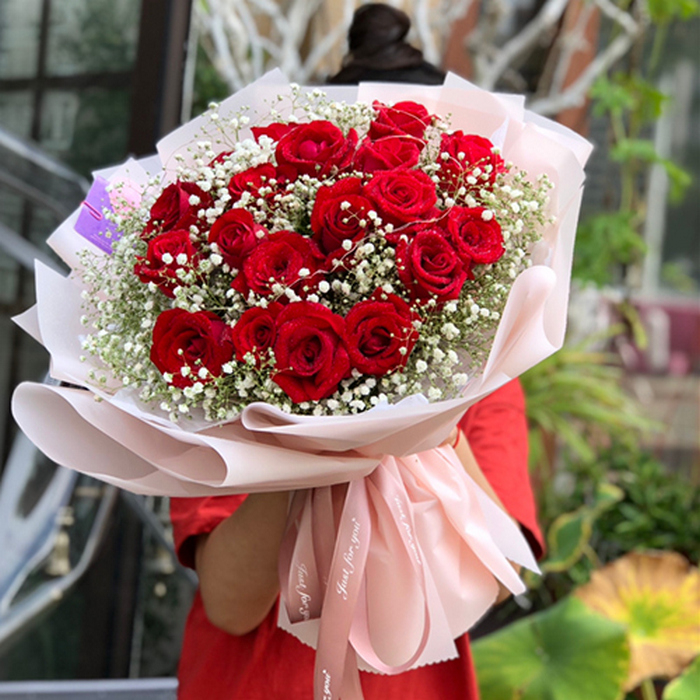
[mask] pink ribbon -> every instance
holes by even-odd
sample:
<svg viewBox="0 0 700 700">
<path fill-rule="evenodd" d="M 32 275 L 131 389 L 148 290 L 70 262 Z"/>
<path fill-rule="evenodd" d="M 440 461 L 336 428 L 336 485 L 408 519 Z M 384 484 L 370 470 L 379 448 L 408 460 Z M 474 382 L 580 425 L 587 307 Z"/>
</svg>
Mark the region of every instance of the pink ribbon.
<svg viewBox="0 0 700 700">
<path fill-rule="evenodd" d="M 385 460 L 370 476 L 365 478 L 377 523 L 375 527 L 383 529 L 382 539 L 386 544 L 387 551 L 384 556 L 391 555 L 390 567 L 384 567 L 383 572 L 390 568 L 388 582 L 387 575 L 372 576 L 372 561 L 370 557 L 367 574 L 364 578 L 357 609 L 366 612 L 355 617 L 349 641 L 364 660 L 380 672 L 393 675 L 409 670 L 418 660 L 426 646 L 430 630 L 430 619 L 423 561 L 415 534 L 416 530 L 411 506 L 396 462 Z M 413 616 L 418 621 L 420 632 L 417 639 L 404 640 L 408 648 L 392 654 L 393 659 L 387 663 L 378 652 L 370 630 L 369 620 L 389 602 L 383 594 L 386 590 L 386 582 L 392 597 L 397 596 L 401 587 L 404 595 L 399 597 L 415 601 L 422 610 L 422 621 L 420 615 L 411 615 L 416 606 L 404 606 L 399 602 L 402 616 Z M 377 601 L 373 606 L 368 589 L 376 579 L 384 590 L 377 591 Z M 396 616 L 389 611 L 384 617 L 392 618 L 395 625 Z"/>
<path fill-rule="evenodd" d="M 468 478 L 453 450 L 444 448 L 404 458 L 386 457 L 370 476 L 350 482 L 344 495 L 345 485 L 300 491 L 295 494 L 280 555 L 281 596 L 291 623 L 319 620 L 314 685 L 314 700 L 362 700 L 357 655 L 380 673 L 397 674 L 414 667 L 425 650 L 432 630 L 425 560 L 418 539 L 414 513 L 417 500 L 440 501 L 445 526 L 456 532 L 460 540 L 467 544 L 484 566 L 513 590 L 522 590 L 522 582 L 492 540 L 484 515 L 468 488 Z M 389 635 L 386 630 L 393 630 L 399 619 L 401 630 Z M 459 572 L 460 562 L 456 561 L 454 570 Z"/>
<path fill-rule="evenodd" d="M 312 526 L 313 489 L 295 491 L 290 508 L 287 526 L 279 558 L 278 566 L 282 597 L 285 603 L 289 617 L 292 622 L 307 621 L 320 616 L 323 593 L 316 556 Z"/>
</svg>

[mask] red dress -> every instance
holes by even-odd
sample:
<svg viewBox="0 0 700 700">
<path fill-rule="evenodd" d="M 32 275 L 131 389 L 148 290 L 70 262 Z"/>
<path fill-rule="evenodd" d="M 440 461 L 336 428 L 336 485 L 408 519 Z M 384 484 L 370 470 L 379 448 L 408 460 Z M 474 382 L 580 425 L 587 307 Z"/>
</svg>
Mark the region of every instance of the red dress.
<svg viewBox="0 0 700 700">
<path fill-rule="evenodd" d="M 243 636 L 232 636 L 214 627 L 206 618 L 201 598 L 197 592 L 186 626 L 179 670 L 179 700 L 312 700 L 314 651 L 277 626 L 277 605 L 255 631 Z M 520 522 L 537 555 L 541 555 L 541 539 L 527 467 L 527 431 L 522 390 L 518 382 L 514 380 L 468 410 L 460 424 L 483 472 L 511 515 Z M 456 642 L 460 655 L 457 659 L 412 670 L 396 676 L 360 673 L 365 700 L 478 700 L 478 692 L 467 638 L 465 634 Z M 195 536 L 210 532 L 242 503 L 246 496 L 224 496 L 207 498 L 171 498 L 171 516 L 178 555 L 184 564 L 193 566 Z"/>
</svg>

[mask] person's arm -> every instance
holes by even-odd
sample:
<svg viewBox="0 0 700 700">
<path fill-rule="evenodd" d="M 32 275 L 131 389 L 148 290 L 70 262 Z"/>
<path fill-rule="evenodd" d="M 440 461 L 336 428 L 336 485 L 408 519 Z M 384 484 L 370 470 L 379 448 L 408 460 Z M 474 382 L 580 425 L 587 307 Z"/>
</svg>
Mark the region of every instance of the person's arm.
<svg viewBox="0 0 700 700">
<path fill-rule="evenodd" d="M 289 492 L 250 494 L 237 510 L 210 533 L 198 537 L 195 553 L 195 566 L 199 579 L 201 596 L 207 616 L 213 625 L 232 635 L 243 635 L 255 629 L 264 619 L 274 604 L 279 591 L 277 561 L 287 518 L 289 499 Z"/>
</svg>

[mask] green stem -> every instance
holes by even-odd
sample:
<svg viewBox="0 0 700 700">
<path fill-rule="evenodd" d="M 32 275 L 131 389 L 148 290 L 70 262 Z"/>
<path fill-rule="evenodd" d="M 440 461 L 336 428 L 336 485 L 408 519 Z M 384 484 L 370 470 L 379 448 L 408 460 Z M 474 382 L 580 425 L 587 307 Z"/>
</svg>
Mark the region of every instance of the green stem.
<svg viewBox="0 0 700 700">
<path fill-rule="evenodd" d="M 662 54 L 662 50 L 666 42 L 666 38 L 668 33 L 668 23 L 662 23 L 657 25 L 652 47 L 651 56 L 649 62 L 649 74 L 654 75 L 657 71 Z"/>
<path fill-rule="evenodd" d="M 635 179 L 635 175 L 631 168 L 628 164 L 623 164 L 622 169 L 621 197 L 619 210 L 622 212 L 627 212 L 634 211 Z"/>
<path fill-rule="evenodd" d="M 621 114 L 617 112 L 613 112 L 611 115 L 611 123 L 615 142 L 618 144 L 626 139 L 627 135 L 624 120 Z"/>
<path fill-rule="evenodd" d="M 640 687 L 641 687 L 642 695 L 643 700 L 657 700 L 657 696 L 653 681 L 652 679 L 648 678 L 643 681 Z"/>
</svg>

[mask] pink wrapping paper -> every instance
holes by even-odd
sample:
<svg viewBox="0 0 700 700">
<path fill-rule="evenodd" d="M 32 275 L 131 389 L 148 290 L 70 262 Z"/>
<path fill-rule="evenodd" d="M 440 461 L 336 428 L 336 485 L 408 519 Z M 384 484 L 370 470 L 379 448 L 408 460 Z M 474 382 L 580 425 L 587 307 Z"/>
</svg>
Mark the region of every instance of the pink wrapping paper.
<svg viewBox="0 0 700 700">
<path fill-rule="evenodd" d="M 485 92 L 451 74 L 442 88 L 374 83 L 328 91 L 335 100 L 368 101 L 420 100 L 431 112 L 451 116 L 452 127 L 491 138 L 506 158 L 530 173 L 546 173 L 554 184 L 550 212 L 556 216 L 533 255 L 534 264 L 515 280 L 483 372 L 471 379 L 462 398 L 431 404 L 419 395 L 354 416 L 315 417 L 290 415 L 266 404 L 251 404 L 237 420 L 217 426 L 196 421 L 175 425 L 163 413 L 140 404 L 116 382 L 95 388 L 87 376 L 94 360 L 81 361 L 81 279 L 76 273 L 64 278 L 37 262 L 37 305 L 14 320 L 50 351 L 52 376 L 82 389 L 23 383 L 13 395 L 13 413 L 22 430 L 55 462 L 137 493 L 176 496 L 196 496 L 314 488 L 296 497 L 282 559 L 283 598 L 279 624 L 307 643 L 319 646 L 316 680 L 316 698 L 360 697 L 356 667 L 391 673 L 455 656 L 454 639 L 470 628 L 494 601 L 499 580 L 516 593 L 523 587 L 507 560 L 537 568 L 523 536 L 502 512 L 466 474 L 450 448 L 437 449 L 469 406 L 557 350 L 563 344 L 574 237 L 590 144 L 565 128 L 525 111 L 522 98 Z M 199 117 L 160 141 L 157 156 L 101 171 L 98 175 L 112 182 L 127 182 L 131 193 L 146 189 L 153 172 L 174 173 L 174 160 L 207 126 Z M 281 73 L 274 71 L 220 105 L 221 120 L 246 104 L 263 116 L 272 97 L 290 90 Z M 52 236 L 49 243 L 74 271 L 80 269 L 76 251 L 91 244 L 76 232 L 77 211 Z M 331 526 L 338 503 L 338 484 L 350 482 L 338 532 Z"/>
</svg>

